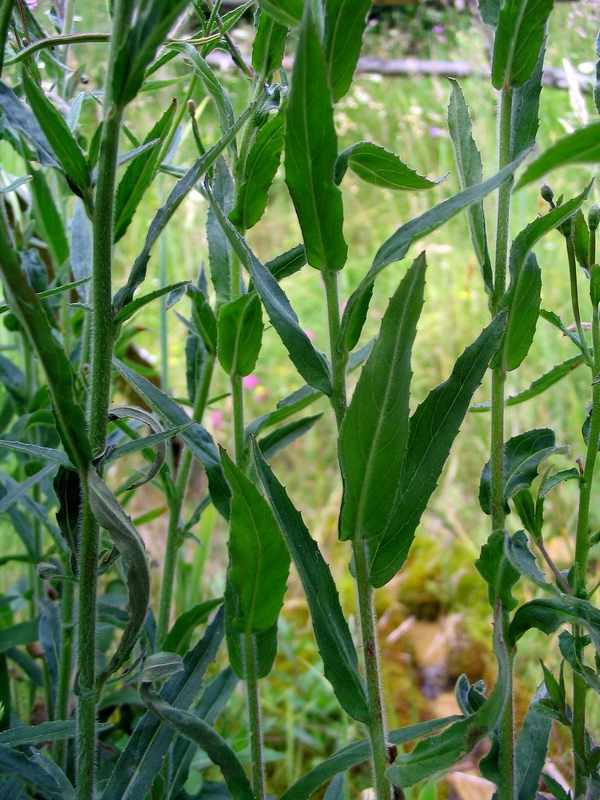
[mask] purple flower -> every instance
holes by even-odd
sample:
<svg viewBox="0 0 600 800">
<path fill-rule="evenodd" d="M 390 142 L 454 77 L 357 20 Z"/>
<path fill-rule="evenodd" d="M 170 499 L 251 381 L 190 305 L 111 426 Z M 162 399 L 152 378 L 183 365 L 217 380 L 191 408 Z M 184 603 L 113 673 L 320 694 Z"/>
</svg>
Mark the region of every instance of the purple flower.
<svg viewBox="0 0 600 800">
<path fill-rule="evenodd" d="M 259 384 L 259 378 L 255 375 L 252 374 L 247 376 L 243 377 L 242 382 L 243 387 L 247 389 L 255 389 Z"/>
<path fill-rule="evenodd" d="M 432 126 L 429 128 L 429 132 L 432 137 L 436 138 L 441 136 L 444 135 L 444 131 L 440 128 L 436 126 Z"/>
<path fill-rule="evenodd" d="M 444 27 L 441 25 L 435 25 L 434 27 L 433 25 L 432 31 L 437 34 L 440 34 L 444 32 Z"/>
</svg>

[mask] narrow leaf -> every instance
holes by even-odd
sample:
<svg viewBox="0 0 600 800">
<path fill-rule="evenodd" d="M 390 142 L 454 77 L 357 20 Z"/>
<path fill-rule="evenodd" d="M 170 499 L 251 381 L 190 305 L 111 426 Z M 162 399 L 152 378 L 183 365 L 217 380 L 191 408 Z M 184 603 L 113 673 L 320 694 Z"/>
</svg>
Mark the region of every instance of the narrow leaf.
<svg viewBox="0 0 600 800">
<path fill-rule="evenodd" d="M 252 66 L 255 72 L 264 79 L 280 68 L 283 59 L 288 32 L 287 25 L 278 22 L 266 13 L 261 13 L 258 20 L 258 24 L 252 48 Z"/>
<path fill-rule="evenodd" d="M 0 642 L 0 653 L 5 652 L 11 648 L 21 645 L 26 645 L 38 641 L 39 627 L 39 617 L 4 628 L 0 628 L 1 633 Z"/>
<path fill-rule="evenodd" d="M 503 530 L 495 530 L 481 549 L 481 553 L 475 564 L 476 569 L 488 585 L 488 594 L 490 606 L 495 609 L 500 602 L 504 610 L 511 611 L 517 606 L 517 601 L 512 594 L 512 590 L 520 578 L 520 572 L 507 557 L 507 547 L 508 533 Z"/>
<path fill-rule="evenodd" d="M 234 250 L 249 273 L 272 323 L 284 344 L 292 361 L 304 379 L 311 385 L 329 396 L 332 390 L 328 364 L 324 355 L 315 349 L 307 335 L 300 326 L 296 315 L 285 293 L 271 273 L 256 257 L 247 244 L 228 221 L 210 193 L 211 205 L 225 232 Z"/>
<path fill-rule="evenodd" d="M 413 242 L 425 236 L 442 225 L 457 213 L 483 198 L 510 178 L 523 159 L 522 155 L 491 178 L 483 182 L 467 188 L 399 228 L 380 248 L 368 272 L 352 295 L 344 311 L 337 347 L 344 352 L 349 352 L 355 347 L 363 327 L 373 289 L 373 285 L 378 274 L 388 265 L 404 258 Z"/>
<path fill-rule="evenodd" d="M 12 11 L 14 3 L 14 0 L 2 0 L 0 3 L 0 76 L 2 73 L 5 51 L 5 47 L 12 16 Z"/>
<path fill-rule="evenodd" d="M 363 681 L 358 669 L 358 658 L 347 623 L 342 612 L 336 587 L 327 564 L 303 522 L 300 514 L 292 504 L 284 488 L 278 481 L 255 444 L 253 451 L 256 467 L 301 579 L 309 606 L 318 647 L 324 664 L 325 676 L 331 683 L 341 705 L 353 718 L 368 724 L 370 718 Z"/>
<path fill-rule="evenodd" d="M 91 174 L 84 155 L 63 117 L 55 107 L 46 97 L 42 91 L 24 69 L 22 73 L 23 85 L 29 102 L 33 111 L 69 181 L 78 189 L 78 193 L 89 207 L 91 200 Z"/>
<path fill-rule="evenodd" d="M 246 160 L 243 179 L 239 187 L 236 204 L 228 216 L 231 221 L 238 229 L 245 231 L 253 227 L 262 217 L 266 208 L 268 200 L 268 194 L 280 163 L 284 142 L 284 112 L 280 112 L 265 123 L 258 131 L 250 149 Z"/>
<path fill-rule="evenodd" d="M 270 434 L 258 440 L 258 445 L 265 459 L 269 459 L 278 452 L 286 447 L 309 431 L 321 418 L 323 414 L 319 414 L 314 416 L 303 418 L 292 422 L 277 429 Z"/>
<path fill-rule="evenodd" d="M 528 538 L 526 533 L 522 530 L 515 533 L 512 537 L 507 537 L 505 541 L 506 554 L 512 565 L 523 575 L 529 578 L 532 582 L 548 591 L 557 592 L 556 587 L 547 581 L 544 574 L 539 568 L 534 555 L 529 548 Z"/>
<path fill-rule="evenodd" d="M 408 433 L 412 348 L 423 303 L 426 263 L 422 254 L 412 265 L 390 302 L 381 326 L 381 330 L 370 357 L 362 371 L 340 431 L 339 456 L 344 485 L 344 492 L 340 520 L 340 538 L 347 539 L 358 536 L 373 537 L 382 534 L 390 520 L 394 498 L 406 452 Z"/>
<path fill-rule="evenodd" d="M 178 709 L 165 702 L 157 692 L 152 689 L 150 683 L 141 683 L 141 697 L 152 712 L 163 721 L 175 729 L 178 733 L 201 747 L 208 756 L 221 770 L 223 777 L 234 800 L 254 800 L 254 793 L 244 769 L 235 752 L 227 742 L 209 725 L 203 720 L 188 711 Z"/>
<path fill-rule="evenodd" d="M 392 578 L 404 563 L 420 520 L 440 476 L 454 440 L 460 428 L 474 392 L 480 384 L 492 357 L 497 348 L 505 326 L 506 316 L 501 312 L 457 360 L 451 375 L 446 381 L 435 388 L 419 406 L 410 420 L 409 435 L 401 482 L 397 490 L 390 520 L 382 534 L 371 541 L 367 540 L 370 566 L 370 581 L 374 587 L 383 586 Z"/>
<path fill-rule="evenodd" d="M 161 297 L 189 285 L 190 281 L 180 281 L 160 288 L 139 298 L 133 300 L 122 308 L 114 317 L 114 322 L 118 324 L 130 319 L 136 312 L 148 304 Z"/>
<path fill-rule="evenodd" d="M 339 270 L 344 266 L 347 256 L 347 246 L 343 234 L 343 210 L 341 193 L 333 180 L 335 163 L 337 156 L 337 141 L 333 117 L 333 103 L 320 41 L 307 2 L 294 64 L 292 84 L 286 111 L 285 158 L 286 181 L 293 201 L 302 231 L 309 265 L 322 270 Z"/>
<path fill-rule="evenodd" d="M 35 445 L 22 443 L 17 441 L 5 440 L 0 440 L 0 447 L 5 447 L 12 450 L 47 460 L 64 467 L 73 469 L 73 466 L 64 452 L 56 449 Z"/>
<path fill-rule="evenodd" d="M 457 162 L 461 188 L 465 188 L 481 182 L 483 174 L 481 155 L 473 138 L 471 117 L 461 88 L 457 81 L 451 80 L 452 89 L 450 103 L 448 109 L 448 124 Z M 483 202 L 479 201 L 470 206 L 467 211 L 472 243 L 481 271 L 487 293 L 493 293 L 494 285 L 492 269 L 487 239 Z"/>
<path fill-rule="evenodd" d="M 594 122 L 575 131 L 559 140 L 532 162 L 528 166 L 516 184 L 515 189 L 519 189 L 532 182 L 540 179 L 548 172 L 559 167 L 577 163 L 594 164 L 600 162 L 600 122 Z"/>
<path fill-rule="evenodd" d="M 372 142 L 361 142 L 351 146 L 338 155 L 335 167 L 335 181 L 338 185 L 349 167 L 358 177 L 367 182 L 381 187 L 396 190 L 422 190 L 432 188 L 442 179 L 432 181 L 419 174 L 404 163 L 399 156 Z"/>
<path fill-rule="evenodd" d="M 44 173 L 40 170 L 30 169 L 32 197 L 36 221 L 40 228 L 42 239 L 48 243 L 58 269 L 65 263 L 69 256 L 69 247 L 63 223 Z"/>
<path fill-rule="evenodd" d="M 234 115 L 232 106 L 227 94 L 211 68 L 198 52 L 195 47 L 190 44 L 171 44 L 170 47 L 184 54 L 201 80 L 206 90 L 215 104 L 218 112 L 221 135 L 225 136 L 234 124 Z"/>
<path fill-rule="evenodd" d="M 210 204 L 207 212 L 206 225 L 206 230 L 209 258 L 209 267 L 216 298 L 217 307 L 223 305 L 231 300 L 231 273 L 232 249 L 228 238 L 215 212 L 215 207 L 219 208 L 225 216 L 229 215 L 233 207 L 234 201 L 234 183 L 227 164 L 223 157 L 219 157 L 214 165 L 211 183 L 211 192 L 215 199 L 215 204 Z"/>
<path fill-rule="evenodd" d="M 205 468 L 209 484 L 209 489 L 213 503 L 219 512 L 228 520 L 229 514 L 229 503 L 230 491 L 223 474 L 216 447 L 210 435 L 202 425 L 195 423 L 181 431 L 180 436 Z M 189 424 L 189 417 L 183 408 L 148 380 L 115 358 L 114 364 L 128 382 L 139 392 L 146 401 L 165 421 L 174 426 L 185 425 Z"/>
<path fill-rule="evenodd" d="M 163 643 L 163 649 L 168 652 L 173 652 L 183 655 L 187 652 L 190 640 L 195 629 L 200 625 L 207 621 L 208 617 L 212 611 L 222 603 L 222 599 L 219 598 L 199 603 L 182 613 L 177 619 L 168 633 Z"/>
<path fill-rule="evenodd" d="M 9 124 L 17 133 L 22 134 L 30 141 L 35 148 L 39 162 L 45 166 L 58 167 L 59 163 L 47 138 L 32 110 L 20 99 L 10 87 L 0 81 L 0 107 Z"/>
<path fill-rule="evenodd" d="M 367 15 L 371 7 L 371 0 L 328 0 L 325 4 L 325 57 L 329 84 L 331 88 L 334 102 L 340 100 L 349 90 L 361 51 L 363 34 L 366 26 Z"/>
<path fill-rule="evenodd" d="M 128 658 L 142 630 L 150 602 L 150 573 L 145 548 L 142 540 L 130 519 L 121 508 L 117 500 L 93 468 L 87 474 L 87 485 L 91 510 L 99 525 L 107 530 L 119 551 L 128 564 L 127 576 L 129 619 L 116 652 L 103 672 L 106 677 L 117 670 Z"/>
<path fill-rule="evenodd" d="M 509 627 L 509 632 L 512 644 L 516 643 L 529 629 L 536 628 L 547 634 L 553 633 L 560 625 L 577 623 L 585 628 L 589 634 L 596 651 L 600 653 L 600 611 L 588 601 L 568 595 L 561 595 L 561 598 L 540 598 L 526 603 L 518 608 Z"/>
<path fill-rule="evenodd" d="M 290 27 L 294 27 L 299 23 L 302 18 L 303 8 L 303 0 L 259 0 L 260 7 L 268 14 L 283 25 Z"/>
<path fill-rule="evenodd" d="M 492 61 L 492 84 L 496 89 L 520 87 L 530 78 L 536 65 L 540 51 L 544 44 L 546 23 L 553 6 L 554 0 L 506 0 L 499 13 L 494 42 Z"/>
<path fill-rule="evenodd" d="M 33 744 L 66 739 L 75 737 L 76 733 L 76 720 L 68 720 L 66 721 L 59 721 L 43 722 L 36 725 L 22 725 L 0 733 L 0 744 L 12 745 L 13 747 L 28 744 Z M 111 727 L 109 724 L 103 727 L 107 729 Z"/>
<path fill-rule="evenodd" d="M 513 280 L 504 300 L 509 312 L 505 335 L 499 358 L 507 371 L 512 371 L 518 368 L 526 357 L 533 342 L 537 324 L 541 302 L 541 271 L 534 253 L 530 253 L 525 262 Z"/>
<path fill-rule="evenodd" d="M 27 785 L 34 786 L 36 791 L 42 791 L 49 800 L 75 800 L 75 791 L 62 770 L 45 756 L 38 752 L 29 757 L 22 752 L 16 750 L 4 744 L 0 744 L 0 773 L 4 773 L 12 776 L 21 778 Z"/>
<path fill-rule="evenodd" d="M 511 160 L 534 146 L 539 126 L 539 112 L 540 98 L 542 86 L 543 66 L 546 50 L 546 36 L 540 49 L 538 59 L 532 74 L 522 86 L 513 91 L 511 115 Z"/>
</svg>

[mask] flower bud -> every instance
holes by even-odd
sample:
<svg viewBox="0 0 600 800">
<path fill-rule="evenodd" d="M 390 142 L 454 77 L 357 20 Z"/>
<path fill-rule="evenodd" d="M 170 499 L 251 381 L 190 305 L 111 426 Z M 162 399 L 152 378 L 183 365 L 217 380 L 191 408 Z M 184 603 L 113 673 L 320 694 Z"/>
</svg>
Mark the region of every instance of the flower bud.
<svg viewBox="0 0 600 800">
<path fill-rule="evenodd" d="M 553 201 L 554 197 L 554 192 L 548 184 L 545 183 L 541 186 L 540 191 L 541 197 L 547 202 L 552 205 L 554 205 Z"/>
<path fill-rule="evenodd" d="M 600 224 L 600 208 L 596 203 L 589 209 L 588 219 L 588 223 L 590 231 L 596 231 Z"/>
</svg>

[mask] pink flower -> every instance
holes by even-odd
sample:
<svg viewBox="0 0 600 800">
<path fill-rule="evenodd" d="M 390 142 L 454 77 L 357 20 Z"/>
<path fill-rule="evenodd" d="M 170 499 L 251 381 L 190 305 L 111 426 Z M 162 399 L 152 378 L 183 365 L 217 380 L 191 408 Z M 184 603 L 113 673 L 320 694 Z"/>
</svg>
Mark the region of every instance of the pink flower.
<svg viewBox="0 0 600 800">
<path fill-rule="evenodd" d="M 314 332 L 310 329 L 304 329 L 304 332 L 310 341 L 312 342 L 315 340 L 315 336 Z"/>
<path fill-rule="evenodd" d="M 259 379 L 255 374 L 251 374 L 242 378 L 242 383 L 243 387 L 247 389 L 255 389 L 259 384 Z"/>
<path fill-rule="evenodd" d="M 214 429 L 218 429 L 223 427 L 223 416 L 222 412 L 218 411 L 213 411 L 211 415 L 211 422 Z"/>
</svg>

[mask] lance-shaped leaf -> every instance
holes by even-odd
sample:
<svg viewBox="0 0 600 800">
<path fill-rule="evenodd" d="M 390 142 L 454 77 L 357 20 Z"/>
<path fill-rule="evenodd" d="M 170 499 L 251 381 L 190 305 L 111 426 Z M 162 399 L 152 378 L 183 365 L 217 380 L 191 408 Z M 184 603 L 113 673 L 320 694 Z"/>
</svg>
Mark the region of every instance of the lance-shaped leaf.
<svg viewBox="0 0 600 800">
<path fill-rule="evenodd" d="M 264 79 L 280 68 L 283 59 L 288 32 L 287 25 L 277 22 L 273 17 L 266 13 L 261 13 L 258 20 L 258 24 L 252 48 L 252 66 L 256 73 Z"/>
<path fill-rule="evenodd" d="M 91 174 L 84 155 L 62 115 L 46 97 L 43 92 L 24 70 L 22 74 L 24 88 L 30 105 L 60 164 L 71 184 L 89 208 L 91 201 Z"/>
<path fill-rule="evenodd" d="M 382 147 L 371 142 L 361 142 L 351 146 L 338 155 L 335 167 L 335 182 L 339 185 L 349 167 L 359 177 L 365 181 L 378 186 L 395 190 L 422 190 L 432 188 L 442 179 L 431 181 L 406 165 L 398 156 Z"/>
<path fill-rule="evenodd" d="M 479 0 L 478 5 L 479 13 L 483 22 L 490 27 L 495 28 L 498 22 L 499 11 L 502 6 L 502 0 Z"/>
<path fill-rule="evenodd" d="M 0 642 L 0 654 L 10 649 L 17 646 L 30 644 L 38 640 L 39 626 L 39 616 L 34 619 L 29 620 L 1 629 L 2 635 Z"/>
<path fill-rule="evenodd" d="M 218 112 L 221 133 L 223 137 L 234 124 L 234 115 L 231 103 L 224 89 L 211 68 L 198 52 L 195 47 L 190 44 L 172 44 L 170 47 L 184 54 L 203 83 L 206 90 L 215 104 Z"/>
<path fill-rule="evenodd" d="M 539 568 L 534 555 L 529 548 L 528 537 L 524 530 L 519 530 L 512 537 L 507 536 L 504 543 L 506 555 L 513 566 L 523 575 L 537 585 L 553 593 L 557 593 L 558 591 L 555 586 L 547 581 L 544 574 Z"/>
<path fill-rule="evenodd" d="M 511 115 L 511 159 L 515 158 L 523 152 L 527 151 L 535 145 L 536 137 L 539 126 L 539 112 L 540 98 L 542 86 L 543 66 L 546 50 L 546 36 L 540 49 L 538 59 L 530 78 L 520 87 L 513 91 Z"/>
<path fill-rule="evenodd" d="M 340 538 L 347 539 L 362 536 L 369 538 L 380 535 L 388 524 L 405 456 L 408 438 L 412 348 L 423 303 L 426 263 L 423 254 L 412 265 L 391 300 L 382 322 L 380 334 L 362 371 L 340 431 L 339 456 L 344 485 L 344 492 L 340 520 Z"/>
<path fill-rule="evenodd" d="M 493 731 L 499 720 L 509 695 L 509 669 L 507 649 L 501 635 L 502 625 L 498 614 L 496 614 L 494 648 L 498 664 L 498 674 L 496 684 L 488 700 L 472 715 L 454 723 L 441 733 L 419 742 L 409 754 L 400 754 L 386 773 L 393 785 L 404 787 L 410 786 L 435 774 L 446 770 L 463 759 L 482 739 Z"/>
<path fill-rule="evenodd" d="M 552 722 L 548 716 L 540 712 L 539 701 L 548 695 L 543 684 L 535 694 L 529 706 L 522 726 L 519 732 L 515 749 L 515 766 L 516 800 L 536 800 L 542 772 L 545 764 Z"/>
<path fill-rule="evenodd" d="M 270 458 L 278 452 L 283 449 L 310 430 L 317 421 L 321 418 L 322 414 L 318 414 L 313 416 L 299 419 L 285 425 L 277 429 L 266 436 L 258 440 L 258 445 L 265 458 Z"/>
<path fill-rule="evenodd" d="M 338 593 L 328 566 L 306 527 L 300 514 L 293 505 L 283 488 L 255 444 L 253 450 L 256 467 L 301 579 L 310 609 L 315 635 L 324 666 L 325 676 L 329 680 L 342 707 L 355 719 L 369 724 L 370 718 L 363 680 L 359 673 L 357 653 L 340 605 Z"/>
<path fill-rule="evenodd" d="M 237 678 L 241 680 L 247 680 L 246 667 L 244 653 L 244 633 L 240 632 L 236 623 L 242 615 L 240 598 L 231 583 L 228 570 L 227 574 L 225 592 L 225 627 L 228 655 L 230 664 Z M 261 679 L 270 674 L 277 654 L 277 621 L 270 627 L 254 634 L 253 639 L 256 658 L 256 678 Z"/>
<path fill-rule="evenodd" d="M 203 465 L 206 472 L 212 501 L 219 512 L 228 520 L 229 514 L 229 503 L 230 491 L 223 474 L 217 450 L 212 438 L 205 428 L 198 423 L 194 423 L 180 431 L 180 436 Z M 148 380 L 115 358 L 114 364 L 128 382 L 138 391 L 150 406 L 166 421 L 173 426 L 187 426 L 190 420 L 184 409 L 166 394 L 156 387 Z"/>
<path fill-rule="evenodd" d="M 285 159 L 286 180 L 302 231 L 309 265 L 322 270 L 339 270 L 344 266 L 347 256 L 347 246 L 343 234 L 343 209 L 341 192 L 333 180 L 335 163 L 337 156 L 337 143 L 333 115 L 333 104 L 321 44 L 307 2 L 295 59 L 290 95 L 286 110 Z"/>
<path fill-rule="evenodd" d="M 327 360 L 324 355 L 315 349 L 307 335 L 300 326 L 296 315 L 285 293 L 269 270 L 258 260 L 245 241 L 226 218 L 209 191 L 208 195 L 213 210 L 240 261 L 248 271 L 272 323 L 289 353 L 290 358 L 303 378 L 311 385 L 328 395 L 333 392 Z"/>
<path fill-rule="evenodd" d="M 540 51 L 544 43 L 546 22 L 552 9 L 554 0 L 506 0 L 500 11 L 495 35 L 492 62 L 492 84 L 496 89 L 520 87 L 530 78 L 536 65 Z"/>
<path fill-rule="evenodd" d="M 461 188 L 465 188 L 481 182 L 483 174 L 481 155 L 473 138 L 471 117 L 461 88 L 457 81 L 451 80 L 451 97 L 448 109 L 448 125 L 456 157 Z M 488 293 L 493 293 L 493 275 L 487 240 L 483 202 L 479 201 L 470 206 L 467 210 L 471 239 L 475 253 L 481 269 L 485 288 Z"/>
<path fill-rule="evenodd" d="M 172 190 L 163 206 L 159 209 L 150 225 L 142 251 L 137 257 L 126 284 L 115 294 L 113 302 L 114 307 L 117 312 L 133 299 L 134 292 L 144 280 L 151 250 L 179 206 L 187 195 L 195 186 L 204 173 L 213 166 L 222 152 L 232 140 L 253 111 L 253 106 L 249 106 L 217 144 L 201 157 L 194 164 L 178 182 Z"/>
<path fill-rule="evenodd" d="M 229 218 L 237 228 L 244 231 L 253 227 L 263 216 L 267 204 L 269 191 L 280 163 L 284 142 L 284 116 L 282 110 L 259 129 L 253 142 L 246 160 L 243 179 L 239 188 L 236 205 L 229 214 Z"/>
<path fill-rule="evenodd" d="M 191 713 L 174 707 L 168 703 L 152 688 L 151 683 L 142 681 L 140 693 L 148 708 L 160 719 L 172 727 L 177 733 L 198 745 L 221 770 L 225 782 L 234 800 L 254 800 L 254 793 L 243 766 L 235 752 L 227 742 L 207 723 L 202 719 Z"/>
<path fill-rule="evenodd" d="M 92 457 L 91 447 L 86 432 L 86 422 L 83 410 L 75 399 L 73 369 L 65 352 L 52 332 L 48 319 L 39 299 L 23 272 L 4 221 L 0 217 L 0 273 L 9 305 L 26 332 L 42 363 L 51 397 L 58 431 L 70 461 L 82 471 L 86 470 Z"/>
<path fill-rule="evenodd" d="M 350 352 L 358 342 L 366 317 L 375 280 L 380 272 L 388 265 L 405 257 L 413 242 L 435 230 L 457 213 L 483 198 L 509 179 L 525 156 L 520 157 L 502 169 L 493 177 L 483 182 L 467 188 L 399 228 L 380 248 L 368 272 L 350 298 L 343 315 L 337 346 L 342 352 Z"/>
<path fill-rule="evenodd" d="M 69 246 L 62 219 L 59 213 L 45 175 L 42 170 L 35 170 L 30 167 L 32 197 L 35 216 L 43 240 L 48 243 L 54 259 L 57 271 L 69 257 Z"/>
<path fill-rule="evenodd" d="M 157 434 L 165 434 L 165 432 L 157 419 L 150 414 L 140 409 L 129 407 L 116 407 L 109 410 L 109 420 L 120 419 L 134 419 L 144 423 Z M 165 438 L 173 434 L 169 433 L 164 438 L 160 437 L 153 440 L 157 446 L 156 457 L 151 467 L 142 479 L 129 486 L 127 490 L 132 490 L 138 488 L 151 480 L 160 470 L 166 458 L 166 445 Z M 121 456 L 125 454 L 122 450 L 118 455 Z"/>
<path fill-rule="evenodd" d="M 409 434 L 402 474 L 388 523 L 380 536 L 366 540 L 369 562 L 369 579 L 374 587 L 383 586 L 395 575 L 406 559 L 421 517 L 436 486 L 452 445 L 468 409 L 473 394 L 479 385 L 497 348 L 505 326 L 506 314 L 500 313 L 458 359 L 450 376 L 445 382 L 437 386 L 417 408 L 410 421 Z"/>
<path fill-rule="evenodd" d="M 590 636 L 596 651 L 600 653 L 600 611 L 588 601 L 569 595 L 563 595 L 559 598 L 540 598 L 526 603 L 518 608 L 509 627 L 509 633 L 512 645 L 516 643 L 529 629 L 536 628 L 547 634 L 553 633 L 560 625 L 571 624 L 577 624 L 582 626 Z"/>
<path fill-rule="evenodd" d="M 221 307 L 217 324 L 218 336 L 217 353 L 219 361 L 225 372 L 231 376 L 248 376 L 254 369 L 261 349 L 263 328 L 261 303 L 258 295 L 253 293 L 243 295 Z"/>
<path fill-rule="evenodd" d="M 290 27 L 294 27 L 301 21 L 304 5 L 303 0 L 259 0 L 260 7 L 268 14 L 283 25 Z"/>
<path fill-rule="evenodd" d="M 557 168 L 572 164 L 595 164 L 600 162 L 600 122 L 594 122 L 560 139 L 537 158 L 528 166 L 516 184 L 515 189 L 519 189 L 528 184 L 541 178 L 548 172 Z"/>
<path fill-rule="evenodd" d="M 224 230 L 215 212 L 213 203 L 208 207 L 206 222 L 206 230 L 209 258 L 209 267 L 216 298 L 217 307 L 223 305 L 231 299 L 231 263 L 232 257 L 231 246 Z M 211 183 L 211 192 L 215 199 L 215 203 L 226 217 L 231 211 L 234 203 L 234 182 L 224 157 L 219 157 L 214 165 Z"/>
<path fill-rule="evenodd" d="M 102 800 L 145 800 L 156 776 L 160 771 L 175 734 L 172 728 L 161 724 L 153 714 L 147 712 L 138 723 L 112 772 L 102 795 Z M 173 675 L 168 679 L 162 691 L 163 699 L 173 706 L 187 709 L 193 704 L 203 685 L 204 674 L 215 658 L 224 636 L 224 610 L 221 606 L 200 641 L 183 659 L 184 671 Z"/>
<path fill-rule="evenodd" d="M 95 518 L 99 525 L 106 529 L 128 566 L 127 570 L 128 602 L 130 615 L 116 652 L 103 672 L 103 677 L 107 677 L 118 669 L 127 660 L 141 633 L 149 606 L 150 598 L 150 572 L 144 544 L 135 527 L 105 483 L 92 468 L 87 475 L 87 484 L 90 507 Z"/>
<path fill-rule="evenodd" d="M 36 725 L 21 725 L 0 733 L 0 744 L 10 745 L 15 746 L 40 744 L 44 742 L 60 740 L 72 738 L 76 736 L 76 721 L 72 720 L 43 722 Z M 105 730 L 109 729 L 113 726 L 109 724 L 100 726 Z"/>
<path fill-rule="evenodd" d="M 562 452 L 562 448 L 555 446 L 555 432 L 548 428 L 540 428 L 528 431 L 511 438 L 504 444 L 504 498 L 507 513 L 509 510 L 507 500 L 522 489 L 531 487 L 537 475 L 539 466 L 542 461 L 553 453 Z M 491 470 L 489 460 L 483 468 L 480 482 L 479 499 L 482 510 L 487 514 L 491 514 Z"/>
<path fill-rule="evenodd" d="M 207 621 L 209 614 L 222 603 L 222 598 L 208 600 L 197 604 L 183 612 L 177 619 L 168 633 L 163 643 L 163 649 L 168 652 L 178 653 L 182 656 L 187 652 L 192 635 L 197 627 Z"/>
<path fill-rule="evenodd" d="M 12 16 L 12 11 L 14 3 L 14 0 L 2 0 L 0 3 L 0 76 L 2 73 L 5 50 L 5 46 Z"/>
<path fill-rule="evenodd" d="M 329 780 L 368 759 L 371 754 L 371 746 L 368 739 L 364 739 L 341 749 L 306 773 L 281 795 L 281 800 L 308 800 L 312 793 Z M 390 744 L 399 745 L 405 744 L 430 733 L 460 719 L 457 715 L 419 723 L 389 732 L 387 738 Z"/>
<path fill-rule="evenodd" d="M 0 107 L 6 120 L 14 131 L 24 135 L 34 146 L 40 163 L 47 166 L 58 167 L 59 163 L 46 136 L 33 112 L 15 93 L 11 88 L 0 81 Z"/>
<path fill-rule="evenodd" d="M 234 622 L 238 630 L 248 633 L 257 633 L 273 626 L 277 621 L 283 602 L 291 562 L 289 552 L 270 507 L 255 485 L 221 448 L 221 459 L 225 475 L 232 489 L 229 550 L 230 556 L 229 580 L 239 598 L 241 616 Z"/>
<path fill-rule="evenodd" d="M 476 568 L 488 585 L 488 594 L 490 606 L 494 609 L 500 602 L 505 610 L 510 611 L 516 607 L 517 601 L 512 594 L 512 589 L 520 579 L 520 572 L 508 558 L 506 545 L 509 537 L 507 532 L 503 530 L 496 530 L 489 538 L 481 550 L 480 556 L 475 563 Z"/>
<path fill-rule="evenodd" d="M 541 272 L 535 253 L 529 253 L 524 264 L 512 281 L 503 301 L 509 310 L 508 320 L 506 330 L 498 360 L 500 359 L 508 372 L 517 369 L 526 357 L 533 341 L 538 320 L 541 301 Z"/>
<path fill-rule="evenodd" d="M 5 744 L 0 744 L 0 772 L 14 777 L 18 777 L 28 785 L 35 787 L 36 791 L 41 792 L 51 800 L 75 800 L 76 796 L 73 787 L 62 770 L 47 757 L 40 752 L 34 751 L 33 755 L 29 756 Z"/>
<path fill-rule="evenodd" d="M 371 0 L 328 0 L 325 4 L 325 56 L 327 67 L 327 74 L 334 101 L 340 100 L 347 92 L 350 87 L 360 54 L 363 35 L 367 20 L 367 15 L 371 5 Z"/>
<path fill-rule="evenodd" d="M 162 287 L 141 297 L 136 298 L 122 308 L 114 317 L 114 322 L 118 324 L 130 319 L 135 313 L 143 307 L 166 294 L 177 293 L 189 285 L 189 281 L 180 281 L 175 283 Z M 167 302 L 167 308 L 171 306 Z"/>
<path fill-rule="evenodd" d="M 153 179 L 159 166 L 159 159 L 164 141 L 171 127 L 176 111 L 177 103 L 174 99 L 172 104 L 154 126 L 144 140 L 143 145 L 153 145 L 142 152 L 132 160 L 118 186 L 115 197 L 114 236 L 115 243 L 124 235 L 142 198 Z"/>
</svg>

